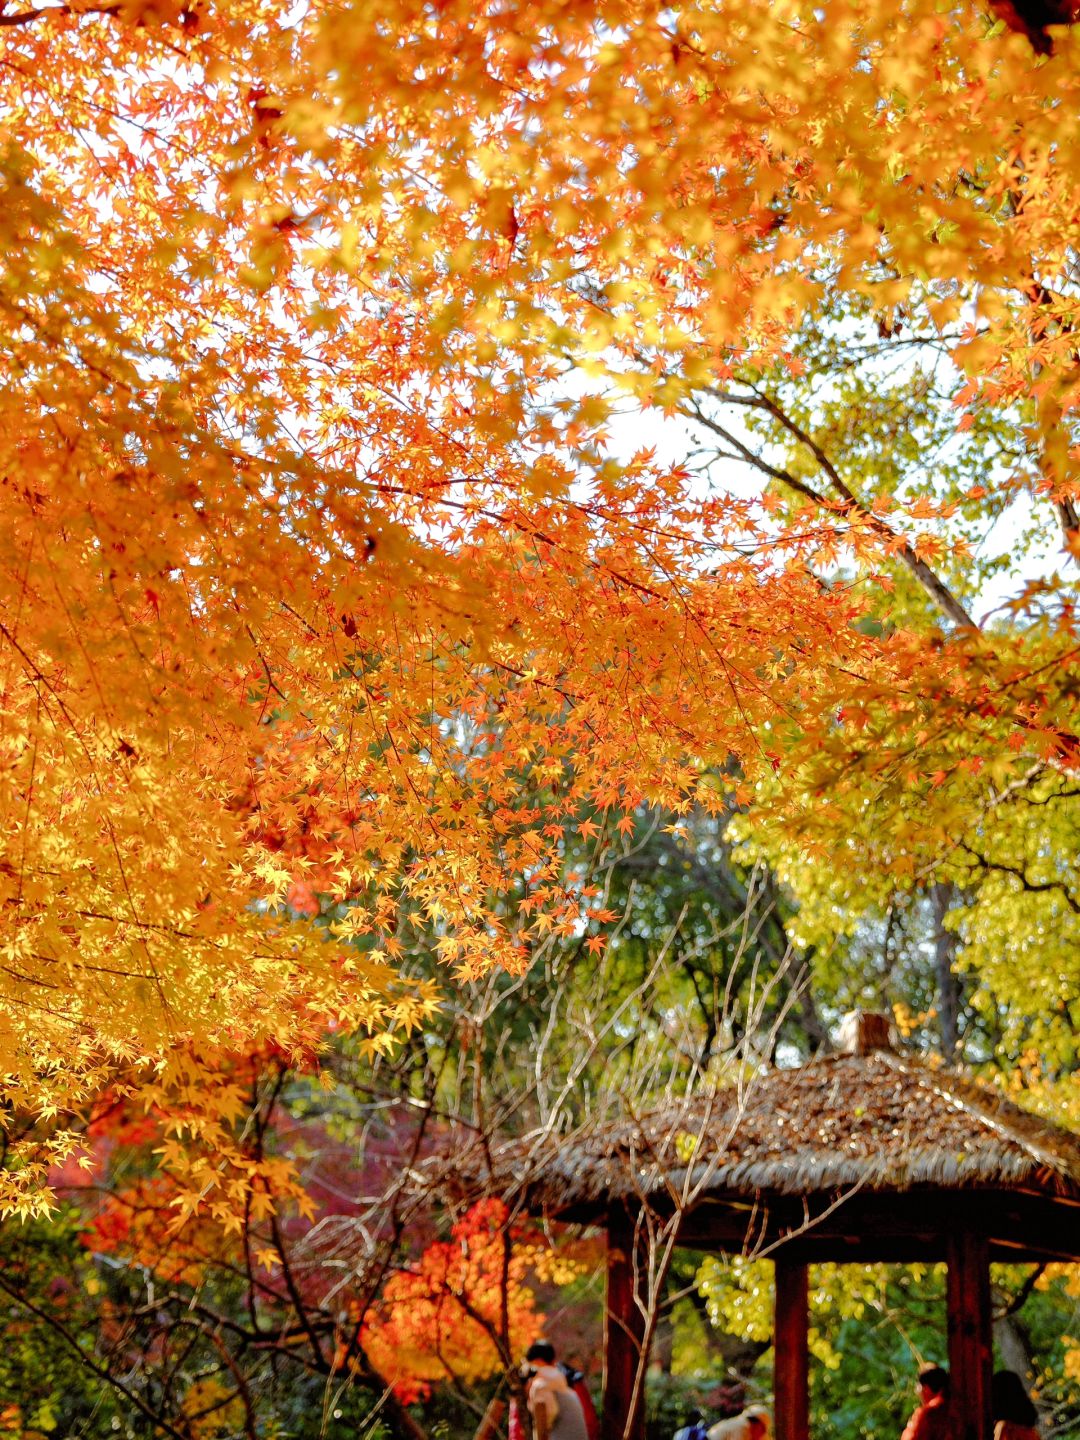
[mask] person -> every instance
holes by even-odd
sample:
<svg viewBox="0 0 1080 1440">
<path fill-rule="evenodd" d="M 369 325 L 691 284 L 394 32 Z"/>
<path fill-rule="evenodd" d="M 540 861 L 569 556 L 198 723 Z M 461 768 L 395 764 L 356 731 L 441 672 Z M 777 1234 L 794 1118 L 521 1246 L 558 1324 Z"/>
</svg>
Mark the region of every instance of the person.
<svg viewBox="0 0 1080 1440">
<path fill-rule="evenodd" d="M 1026 1391 L 1021 1377 L 1013 1371 L 1002 1370 L 995 1373 L 992 1378 L 991 1394 L 992 1416 L 994 1423 L 994 1440 L 1040 1440 L 1037 1425 L 1038 1416 L 1035 1407 Z"/>
<path fill-rule="evenodd" d="M 581 1404 L 589 1440 L 599 1440 L 600 1434 L 599 1420 L 586 1379 L 585 1372 L 576 1368 L 565 1361 L 559 1360 L 558 1367 L 564 1374 L 571 1389 L 577 1396 Z"/>
<path fill-rule="evenodd" d="M 700 1410 L 696 1409 L 691 1412 L 687 1423 L 676 1432 L 672 1440 L 707 1440 L 708 1432 L 704 1423 L 704 1416 Z"/>
<path fill-rule="evenodd" d="M 589 1440 L 582 1404 L 578 1396 L 571 1387 L 563 1370 L 557 1365 L 554 1347 L 547 1341 L 537 1341 L 526 1352 L 527 1390 L 526 1400 L 532 1419 L 535 1440 Z"/>
<path fill-rule="evenodd" d="M 949 1374 L 943 1367 L 934 1365 L 923 1368 L 919 1373 L 918 1379 L 921 1402 L 912 1415 L 902 1434 L 901 1440 L 950 1440 L 951 1430 L 949 1407 Z"/>
<path fill-rule="evenodd" d="M 766 1410 L 758 1406 L 748 1406 L 740 1413 L 730 1418 L 718 1422 L 707 1430 L 708 1440 L 766 1440 L 769 1427 L 769 1416 Z"/>
</svg>

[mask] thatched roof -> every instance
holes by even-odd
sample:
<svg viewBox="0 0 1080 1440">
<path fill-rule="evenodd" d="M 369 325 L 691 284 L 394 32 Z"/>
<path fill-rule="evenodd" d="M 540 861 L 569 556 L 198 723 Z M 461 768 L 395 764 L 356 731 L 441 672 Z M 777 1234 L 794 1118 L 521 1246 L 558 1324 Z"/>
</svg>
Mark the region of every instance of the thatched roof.
<svg viewBox="0 0 1080 1440">
<path fill-rule="evenodd" d="M 1080 1136 L 1035 1118 L 983 1083 L 891 1052 L 821 1058 L 799 1068 L 767 1070 L 742 1086 L 668 1104 L 635 1120 L 584 1127 L 568 1137 L 535 1133 L 457 1158 L 458 1169 L 492 1190 L 524 1196 L 531 1208 L 581 1215 L 600 1210 L 609 1199 L 654 1196 L 673 1187 L 696 1196 L 812 1195 L 857 1185 L 863 1192 L 896 1192 L 914 1187 L 1019 1189 L 1032 1186 L 1050 1194 L 1080 1196 Z"/>
</svg>

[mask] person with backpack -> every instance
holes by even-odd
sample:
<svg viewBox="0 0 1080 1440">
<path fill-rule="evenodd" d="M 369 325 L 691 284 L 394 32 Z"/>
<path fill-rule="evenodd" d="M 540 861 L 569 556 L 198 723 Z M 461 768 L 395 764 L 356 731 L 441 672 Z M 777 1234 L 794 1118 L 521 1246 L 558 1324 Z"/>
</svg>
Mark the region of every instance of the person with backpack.
<svg viewBox="0 0 1080 1440">
<path fill-rule="evenodd" d="M 563 1372 L 572 1391 L 577 1395 L 582 1407 L 587 1433 L 589 1440 L 599 1440 L 600 1434 L 599 1419 L 587 1383 L 584 1371 L 575 1368 L 564 1361 L 557 1361 L 558 1367 Z"/>
<path fill-rule="evenodd" d="M 672 1440 L 707 1440 L 707 1429 L 704 1422 L 704 1415 L 700 1410 L 696 1409 L 691 1412 L 687 1423 L 676 1432 Z"/>
<path fill-rule="evenodd" d="M 535 1440 L 590 1440 L 581 1400 L 571 1386 L 563 1369 L 556 1364 L 554 1347 L 547 1341 L 538 1341 L 528 1348 L 522 1373 L 527 1382 L 526 1404 L 532 1417 Z"/>
</svg>

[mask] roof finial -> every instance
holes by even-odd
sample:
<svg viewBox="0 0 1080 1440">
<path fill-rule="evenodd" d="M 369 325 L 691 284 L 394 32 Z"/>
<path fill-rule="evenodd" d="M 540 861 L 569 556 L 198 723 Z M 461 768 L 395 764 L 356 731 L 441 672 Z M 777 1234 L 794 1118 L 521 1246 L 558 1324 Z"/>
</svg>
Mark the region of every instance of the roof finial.
<svg viewBox="0 0 1080 1440">
<path fill-rule="evenodd" d="M 856 1010 L 847 1014 L 841 1023 L 838 1035 L 838 1045 L 841 1052 L 857 1056 L 865 1056 L 879 1050 L 891 1051 L 895 1049 L 891 1017 L 881 1012 Z"/>
</svg>

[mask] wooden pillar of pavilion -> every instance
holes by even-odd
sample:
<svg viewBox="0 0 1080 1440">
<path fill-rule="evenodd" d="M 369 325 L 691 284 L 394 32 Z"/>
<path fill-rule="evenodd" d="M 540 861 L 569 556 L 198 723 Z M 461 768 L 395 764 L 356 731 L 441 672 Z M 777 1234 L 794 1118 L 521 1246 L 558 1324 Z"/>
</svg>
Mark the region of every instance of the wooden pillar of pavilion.
<svg viewBox="0 0 1080 1440">
<path fill-rule="evenodd" d="M 988 1244 L 986 1236 L 958 1228 L 948 1239 L 947 1313 L 953 1435 L 956 1440 L 990 1440 L 992 1429 L 990 1389 L 992 1374 L 992 1325 Z"/>
<path fill-rule="evenodd" d="M 635 1212 L 623 1203 L 613 1203 L 608 1212 L 607 1241 L 607 1285 L 604 1345 L 605 1362 L 601 1424 L 601 1440 L 644 1440 L 644 1403 L 643 1384 L 635 1398 L 635 1381 L 640 1361 L 645 1327 L 644 1299 L 647 1280 L 647 1264 L 636 1235 Z"/>
<path fill-rule="evenodd" d="M 775 1280 L 774 1352 L 774 1424 L 776 1440 L 808 1440 L 809 1431 L 808 1310 L 808 1265 L 778 1256 L 774 1264 Z"/>
</svg>

